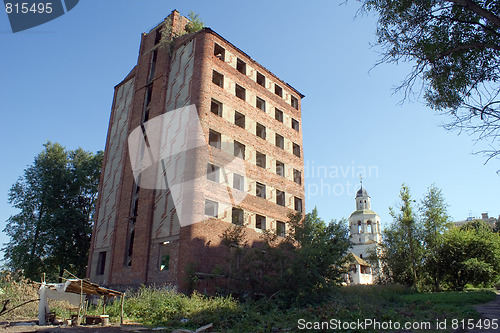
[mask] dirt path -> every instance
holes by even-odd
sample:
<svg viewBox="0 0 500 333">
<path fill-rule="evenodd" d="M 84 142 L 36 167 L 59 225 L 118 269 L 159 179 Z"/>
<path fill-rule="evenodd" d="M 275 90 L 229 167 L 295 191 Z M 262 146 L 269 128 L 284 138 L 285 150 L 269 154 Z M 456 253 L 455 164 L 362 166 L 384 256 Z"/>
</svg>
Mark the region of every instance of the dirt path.
<svg viewBox="0 0 500 333">
<path fill-rule="evenodd" d="M 499 328 L 495 329 L 485 330 L 470 330 L 466 332 L 475 333 L 481 333 L 500 332 L 500 295 L 500 291 L 497 290 L 497 295 L 495 300 L 485 304 L 473 306 L 480 313 L 482 318 L 491 320 L 495 319 L 499 326 Z"/>
</svg>

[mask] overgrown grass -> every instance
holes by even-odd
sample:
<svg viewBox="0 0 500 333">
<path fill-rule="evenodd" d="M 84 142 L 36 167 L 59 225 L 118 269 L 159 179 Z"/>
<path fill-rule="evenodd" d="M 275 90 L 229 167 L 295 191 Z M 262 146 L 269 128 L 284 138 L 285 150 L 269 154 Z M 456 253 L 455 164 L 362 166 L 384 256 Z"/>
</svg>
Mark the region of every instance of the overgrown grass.
<svg viewBox="0 0 500 333">
<path fill-rule="evenodd" d="M 339 288 L 326 303 L 312 307 L 287 309 L 278 306 L 274 300 L 265 299 L 255 302 L 243 303 L 229 296 L 210 297 L 195 293 L 190 296 L 178 293 L 167 287 L 143 287 L 134 292 L 128 292 L 124 304 L 125 319 L 130 322 L 136 322 L 153 327 L 165 327 L 166 332 L 180 328 L 194 329 L 212 322 L 216 332 L 250 332 L 298 331 L 298 322 L 300 318 L 310 322 L 327 322 L 334 319 L 346 322 L 369 319 L 380 321 L 404 322 L 432 322 L 445 319 L 478 319 L 479 316 L 472 306 L 494 300 L 495 294 L 492 290 L 477 290 L 465 292 L 420 293 L 400 285 L 376 286 L 352 286 Z M 0 300 L 11 299 L 11 307 L 27 300 L 38 298 L 37 287 L 30 284 L 25 279 L 16 279 L 3 277 L 0 281 Z M 0 317 L 0 320 L 16 320 L 36 317 L 38 302 L 33 302 L 5 316 Z M 107 312 L 115 323 L 120 319 L 120 302 L 117 301 L 107 306 Z M 68 314 L 68 306 L 58 302 L 52 302 L 50 307 L 63 317 Z M 102 308 L 93 306 L 88 314 L 101 314 Z M 352 330 L 349 332 L 377 332 L 381 330 L 368 328 L 363 330 Z M 447 332 L 442 330 L 434 332 Z"/>
<path fill-rule="evenodd" d="M 127 296 L 124 309 L 125 315 L 128 320 L 141 323 L 149 326 L 164 327 L 168 330 L 181 328 L 194 329 L 212 322 L 216 332 L 251 332 L 298 331 L 298 319 L 313 322 L 325 322 L 336 319 L 346 322 L 369 319 L 380 321 L 404 322 L 430 322 L 434 324 L 437 319 L 476 319 L 480 317 L 471 305 L 492 301 L 496 294 L 491 291 L 483 291 L 430 293 L 418 293 L 412 289 L 397 285 L 389 286 L 352 286 L 340 288 L 332 297 L 329 302 L 317 306 L 297 309 L 281 309 L 271 299 L 248 303 L 242 303 L 230 297 L 207 297 L 196 293 L 190 296 L 180 294 L 168 288 L 143 287 L 138 291 Z M 107 311 L 115 321 L 119 318 L 119 302 L 115 302 Z M 379 332 L 379 329 L 364 329 L 359 332 Z M 180 321 L 187 318 L 187 322 Z"/>
</svg>

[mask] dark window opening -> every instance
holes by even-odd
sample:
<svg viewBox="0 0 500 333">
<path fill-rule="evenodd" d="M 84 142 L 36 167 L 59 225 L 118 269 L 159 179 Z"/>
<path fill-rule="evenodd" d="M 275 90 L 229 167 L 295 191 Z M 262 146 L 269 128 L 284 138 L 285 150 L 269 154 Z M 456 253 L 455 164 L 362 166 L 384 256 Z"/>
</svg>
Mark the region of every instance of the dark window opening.
<svg viewBox="0 0 500 333">
<path fill-rule="evenodd" d="M 244 223 L 244 211 L 241 209 L 233 207 L 232 210 L 232 223 L 238 225 L 243 225 Z"/>
<path fill-rule="evenodd" d="M 294 182 L 300 185 L 302 184 L 302 182 L 301 171 L 294 169 Z"/>
<path fill-rule="evenodd" d="M 219 116 L 222 116 L 222 103 L 214 99 L 212 99 L 211 102 L 211 112 Z"/>
<path fill-rule="evenodd" d="M 169 270 L 170 262 L 170 249 L 168 244 L 161 244 L 160 247 L 161 247 L 160 250 L 161 251 L 160 256 L 160 267 L 159 267 L 161 271 L 165 271 Z"/>
<path fill-rule="evenodd" d="M 209 145 L 215 148 L 221 149 L 221 133 L 211 130 L 209 132 Z"/>
<path fill-rule="evenodd" d="M 162 36 L 162 29 L 161 27 L 157 29 L 155 33 L 155 44 L 156 46 L 159 42 L 160 43 Z"/>
<path fill-rule="evenodd" d="M 276 190 L 276 203 L 281 206 L 285 206 L 285 192 L 278 190 Z"/>
<path fill-rule="evenodd" d="M 152 81 L 154 77 L 155 73 L 157 57 L 157 49 L 152 52 L 152 54 L 150 64 L 150 68 L 149 72 L 148 83 Z"/>
<path fill-rule="evenodd" d="M 263 168 L 266 168 L 266 155 L 259 152 L 256 152 L 256 165 Z"/>
<path fill-rule="evenodd" d="M 244 191 L 244 177 L 238 174 L 233 174 L 233 188 L 242 191 Z"/>
<path fill-rule="evenodd" d="M 215 42 L 214 49 L 214 56 L 223 61 L 225 60 L 225 49 L 216 43 Z"/>
<path fill-rule="evenodd" d="M 278 236 L 285 237 L 286 235 L 286 224 L 284 222 L 278 221 L 276 223 L 276 232 Z"/>
<path fill-rule="evenodd" d="M 280 110 L 276 108 L 275 111 L 275 119 L 281 122 L 283 122 L 284 116 L 283 111 Z"/>
<path fill-rule="evenodd" d="M 238 58 L 237 60 L 236 69 L 241 73 L 245 75 L 246 75 L 246 63 L 240 59 Z"/>
<path fill-rule="evenodd" d="M 295 107 L 293 108 L 297 109 L 299 108 L 298 105 L 298 99 L 296 97 L 292 96 L 291 97 L 291 103 L 292 107 Z"/>
<path fill-rule="evenodd" d="M 223 88 L 224 77 L 225 76 L 220 73 L 216 72 L 218 71 L 213 71 L 212 80 L 213 83 L 218 86 L 222 88 Z"/>
<path fill-rule="evenodd" d="M 300 146 L 298 144 L 294 143 L 293 144 L 293 154 L 298 157 L 302 156 L 301 155 L 300 150 Z"/>
<path fill-rule="evenodd" d="M 291 122 L 291 126 L 294 130 L 299 131 L 299 122 L 296 120 L 292 118 Z"/>
<path fill-rule="evenodd" d="M 256 107 L 261 110 L 265 112 L 266 110 L 266 102 L 262 99 L 258 97 L 256 97 Z"/>
<path fill-rule="evenodd" d="M 257 75 L 256 80 L 258 84 L 264 87 L 265 87 L 265 76 L 259 72 L 257 72 Z"/>
<path fill-rule="evenodd" d="M 214 182 L 219 183 L 220 177 L 220 167 L 212 164 L 207 164 L 207 179 Z"/>
<path fill-rule="evenodd" d="M 275 94 L 281 97 L 283 97 L 283 91 L 282 87 L 279 86 L 275 84 Z"/>
<path fill-rule="evenodd" d="M 245 128 L 245 115 L 242 114 L 242 113 L 235 111 L 235 115 L 234 120 L 235 125 L 236 125 L 242 128 Z"/>
<path fill-rule="evenodd" d="M 150 109 L 152 97 L 152 87 L 151 85 L 147 87 L 144 103 L 143 118 L 143 123 L 148 121 L 149 119 Z"/>
<path fill-rule="evenodd" d="M 132 263 L 133 247 L 135 235 L 135 231 L 136 230 L 132 229 L 129 235 L 128 247 L 127 252 L 127 260 L 126 265 L 131 267 Z"/>
<path fill-rule="evenodd" d="M 276 133 L 275 136 L 275 142 L 276 146 L 282 149 L 284 149 L 284 137 Z"/>
<path fill-rule="evenodd" d="M 205 200 L 205 215 L 217 218 L 218 216 L 218 203 L 214 201 L 210 200 Z"/>
<path fill-rule="evenodd" d="M 234 156 L 244 159 L 245 159 L 245 145 L 237 141 L 234 141 Z"/>
<path fill-rule="evenodd" d="M 299 212 L 302 212 L 303 207 L 302 206 L 302 199 L 295 197 L 294 202 L 294 209 Z"/>
<path fill-rule="evenodd" d="M 266 229 L 266 217 L 257 214 L 256 217 L 256 228 L 259 229 Z"/>
<path fill-rule="evenodd" d="M 259 123 L 256 123 L 256 135 L 261 138 L 265 140 L 266 138 L 266 127 Z"/>
<path fill-rule="evenodd" d="M 285 167 L 284 163 L 280 162 L 281 161 L 276 161 L 276 174 L 280 176 L 285 177 Z"/>
<path fill-rule="evenodd" d="M 104 275 L 105 269 L 106 260 L 106 256 L 107 252 L 105 251 L 101 252 L 100 251 L 98 255 L 98 259 L 97 266 L 96 275 Z"/>
<path fill-rule="evenodd" d="M 243 100 L 246 100 L 246 90 L 242 87 L 240 85 L 236 84 L 235 87 L 235 93 L 236 97 L 237 97 Z"/>
<path fill-rule="evenodd" d="M 264 184 L 257 182 L 256 183 L 256 196 L 262 198 L 266 199 L 266 186 Z"/>
</svg>

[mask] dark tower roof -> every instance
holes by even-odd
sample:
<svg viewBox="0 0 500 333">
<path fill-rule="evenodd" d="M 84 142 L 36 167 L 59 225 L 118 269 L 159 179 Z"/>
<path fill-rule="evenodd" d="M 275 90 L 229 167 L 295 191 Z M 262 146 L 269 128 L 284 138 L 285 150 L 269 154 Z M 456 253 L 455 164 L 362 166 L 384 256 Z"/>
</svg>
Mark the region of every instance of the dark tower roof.
<svg viewBox="0 0 500 333">
<path fill-rule="evenodd" d="M 361 197 L 367 197 L 368 195 L 367 191 L 363 188 L 361 186 L 360 191 L 359 189 L 356 195 L 356 198 Z"/>
</svg>

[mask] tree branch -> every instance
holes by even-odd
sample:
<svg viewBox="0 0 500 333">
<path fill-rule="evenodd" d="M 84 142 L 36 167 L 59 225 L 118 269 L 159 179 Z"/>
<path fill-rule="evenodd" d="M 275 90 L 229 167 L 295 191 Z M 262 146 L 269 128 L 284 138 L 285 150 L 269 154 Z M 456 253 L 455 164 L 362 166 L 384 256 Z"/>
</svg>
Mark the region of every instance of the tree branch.
<svg viewBox="0 0 500 333">
<path fill-rule="evenodd" d="M 499 17 L 490 11 L 479 6 L 475 1 L 469 0 L 446 0 L 459 5 L 470 10 L 486 19 L 494 25 L 495 25 L 497 29 L 500 29 L 500 17 Z"/>
</svg>

